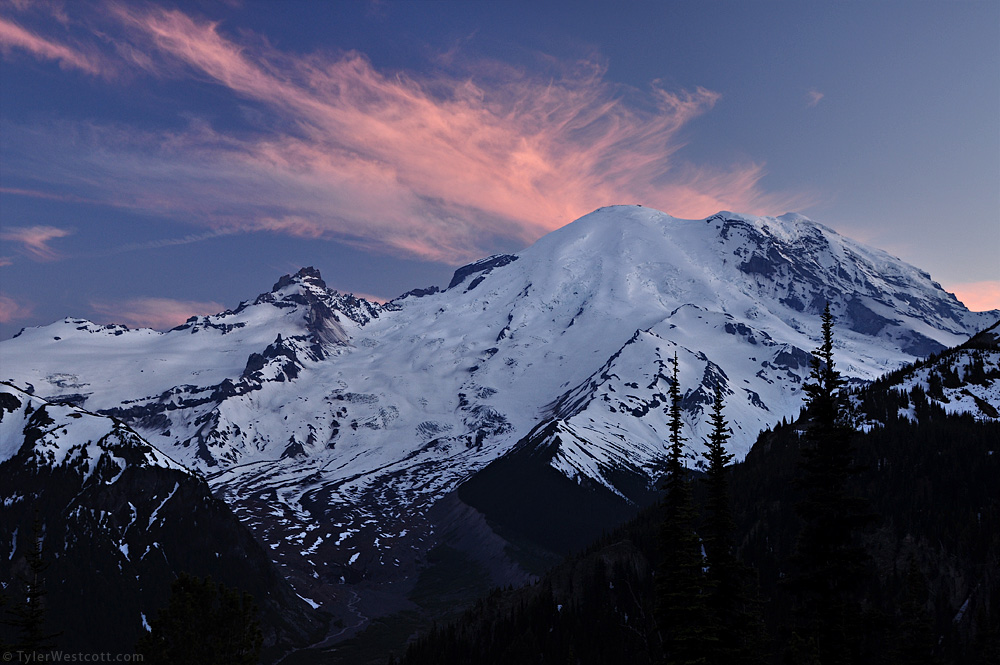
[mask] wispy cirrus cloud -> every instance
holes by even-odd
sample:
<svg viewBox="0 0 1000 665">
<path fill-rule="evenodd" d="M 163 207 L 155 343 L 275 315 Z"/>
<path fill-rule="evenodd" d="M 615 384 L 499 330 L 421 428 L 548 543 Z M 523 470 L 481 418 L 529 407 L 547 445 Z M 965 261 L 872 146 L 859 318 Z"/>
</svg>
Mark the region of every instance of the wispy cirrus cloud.
<svg viewBox="0 0 1000 665">
<path fill-rule="evenodd" d="M 224 306 L 215 302 L 192 301 L 153 297 L 144 297 L 115 301 L 90 301 L 90 308 L 99 315 L 112 322 L 163 330 L 178 326 L 194 315 L 204 315 L 215 314 L 225 310 Z"/>
<path fill-rule="evenodd" d="M 73 203 L 85 203 L 99 205 L 107 205 L 107 201 L 101 201 L 83 198 L 75 195 L 20 188 L 0 187 L 0 194 L 19 196 Z"/>
<path fill-rule="evenodd" d="M 962 302 L 972 311 L 984 311 L 1000 309 L 1000 281 L 994 280 L 987 280 L 974 282 L 952 284 L 948 287 L 956 296 Z"/>
<path fill-rule="evenodd" d="M 809 89 L 806 94 L 806 104 L 808 108 L 816 107 L 825 96 L 825 94 L 815 89 Z"/>
<path fill-rule="evenodd" d="M 33 308 L 31 304 L 20 301 L 0 293 L 0 323 L 9 323 L 21 319 L 29 318 L 33 312 Z"/>
<path fill-rule="evenodd" d="M 177 11 L 144 5 L 108 4 L 104 20 L 120 64 L 159 78 L 192 79 L 214 83 L 267 119 L 250 130 L 233 133 L 194 119 L 185 130 L 156 131 L 129 127 L 67 124 L 25 143 L 74 167 L 34 175 L 94 199 L 199 221 L 217 232 L 271 232 L 303 237 L 332 238 L 359 246 L 453 263 L 476 257 L 504 242 L 522 245 L 604 204 L 637 202 L 683 217 L 699 217 L 724 209 L 769 213 L 801 208 L 811 200 L 803 194 L 770 194 L 759 185 L 766 171 L 762 164 L 746 163 L 714 168 L 691 166 L 677 156 L 686 143 L 684 128 L 719 102 L 721 95 L 703 88 L 671 92 L 655 84 L 645 93 L 607 83 L 600 64 L 547 62 L 548 69 L 532 72 L 491 61 L 476 61 L 451 52 L 446 67 L 429 75 L 379 72 L 361 53 L 291 55 L 252 35 L 230 36 L 217 24 Z"/>
<path fill-rule="evenodd" d="M 69 230 L 51 226 L 37 225 L 26 227 L 6 227 L 0 230 L 0 241 L 10 242 L 20 245 L 21 252 L 37 261 L 52 261 L 60 258 L 60 254 L 47 243 L 53 239 L 65 237 L 71 234 Z"/>
<path fill-rule="evenodd" d="M 194 234 L 189 234 L 180 237 L 159 239 L 113 246 L 102 251 L 94 252 L 90 256 L 110 256 L 127 252 L 191 244 L 232 234 L 232 231 L 220 230 Z"/>
<path fill-rule="evenodd" d="M 40 59 L 58 62 L 61 67 L 78 69 L 92 75 L 99 75 L 106 72 L 102 70 L 100 60 L 92 54 L 89 54 L 72 47 L 38 35 L 24 28 L 16 22 L 0 17 L 0 52 L 6 54 L 13 50 L 24 51 Z"/>
</svg>

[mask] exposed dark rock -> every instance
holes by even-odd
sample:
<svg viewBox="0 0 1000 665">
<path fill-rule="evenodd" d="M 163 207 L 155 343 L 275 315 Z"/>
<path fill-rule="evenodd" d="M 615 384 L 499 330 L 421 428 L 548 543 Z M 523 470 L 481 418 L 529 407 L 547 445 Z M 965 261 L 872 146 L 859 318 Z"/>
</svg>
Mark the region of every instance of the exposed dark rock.
<svg viewBox="0 0 1000 665">
<path fill-rule="evenodd" d="M 460 284 L 468 277 L 474 274 L 487 272 L 497 267 L 501 267 L 519 259 L 516 255 L 498 254 L 464 266 L 456 270 L 450 283 L 447 288 L 450 289 Z M 471 284 L 469 288 L 475 288 Z"/>
<path fill-rule="evenodd" d="M 420 298 L 435 294 L 440 292 L 440 288 L 437 286 L 432 286 L 430 287 L 413 289 L 393 299 L 393 302 L 399 301 L 409 297 Z"/>
<path fill-rule="evenodd" d="M 881 316 L 872 311 L 856 298 L 851 298 L 847 303 L 847 308 L 846 312 L 848 319 L 848 326 L 853 331 L 868 335 L 877 335 L 888 326 L 894 323 L 898 323 Z"/>
<path fill-rule="evenodd" d="M 772 277 L 777 271 L 771 255 L 776 255 L 778 259 L 782 258 L 778 254 L 774 248 L 770 248 L 768 257 L 761 256 L 757 254 L 753 254 L 748 260 L 738 266 L 741 271 L 747 274 L 759 274 L 768 277 Z"/>
<path fill-rule="evenodd" d="M 71 393 L 73 394 L 65 394 L 54 396 L 47 398 L 47 401 L 54 404 L 62 404 L 76 406 L 83 406 L 89 397 L 89 394 Z"/>
<path fill-rule="evenodd" d="M 909 331 L 905 338 L 900 340 L 902 344 L 902 350 L 906 353 L 919 357 L 926 357 L 932 354 L 940 352 L 946 348 L 944 345 L 915 331 Z"/>
<path fill-rule="evenodd" d="M 306 453 L 303 445 L 292 437 L 289 441 L 289 443 L 281 455 L 281 459 L 284 459 L 294 457 L 304 457 Z"/>
<path fill-rule="evenodd" d="M 792 369 L 796 369 L 810 366 L 812 355 L 798 347 L 790 346 L 778 352 L 775 357 L 773 363 L 776 366 Z"/>
<path fill-rule="evenodd" d="M 302 281 L 307 278 L 320 288 L 327 289 L 326 285 L 321 276 L 320 271 L 312 267 L 303 267 L 294 275 L 283 275 L 274 285 L 270 291 L 274 292 L 293 284 L 297 281 Z"/>
</svg>

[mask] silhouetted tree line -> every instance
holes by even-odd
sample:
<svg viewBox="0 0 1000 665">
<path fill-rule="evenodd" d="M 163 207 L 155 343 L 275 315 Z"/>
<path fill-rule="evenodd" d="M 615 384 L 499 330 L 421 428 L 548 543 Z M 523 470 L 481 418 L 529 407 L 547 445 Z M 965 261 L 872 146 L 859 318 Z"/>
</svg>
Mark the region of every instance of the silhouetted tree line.
<svg viewBox="0 0 1000 665">
<path fill-rule="evenodd" d="M 169 602 L 151 622 L 149 632 L 137 641 L 136 651 L 144 656 L 143 662 L 166 665 L 176 663 L 202 663 L 208 665 L 254 665 L 260 662 L 260 654 L 263 638 L 256 604 L 250 594 L 213 582 L 210 577 L 201 578 L 182 573 L 172 584 Z"/>
<path fill-rule="evenodd" d="M 47 619 L 45 598 L 47 594 L 45 572 L 50 563 L 43 557 L 43 524 L 37 513 L 32 522 L 29 545 L 26 550 L 24 570 L 16 573 L 13 582 L 0 588 L 0 624 L 5 630 L 0 631 L 0 652 L 9 653 L 22 652 L 26 654 L 42 653 L 53 648 L 60 633 L 51 629 L 50 623 Z"/>
<path fill-rule="evenodd" d="M 824 311 L 821 347 L 815 349 L 801 417 L 762 433 L 744 462 L 726 467 L 728 433 L 720 394 L 712 408 L 705 473 L 688 470 L 680 431 L 676 366 L 671 387 L 670 434 L 662 502 L 555 568 L 535 586 L 494 592 L 455 623 L 437 628 L 410 643 L 401 661 L 407 665 L 462 663 L 861 663 L 1000 663 L 1000 424 L 945 412 L 936 389 L 1000 379 L 1000 369 L 984 360 L 982 340 L 899 371 L 858 392 L 847 392 L 833 361 L 833 316 Z M 924 366 L 931 368 L 929 388 L 894 389 L 898 381 Z M 860 420 L 869 423 L 863 433 L 851 426 Z"/>
<path fill-rule="evenodd" d="M 208 665 L 255 665 L 260 662 L 262 639 L 257 607 L 249 594 L 214 582 L 182 573 L 171 586 L 169 605 L 161 609 L 144 636 L 136 644 L 135 653 L 143 655 L 143 662 L 156 664 L 197 663 Z M 30 544 L 25 557 L 25 570 L 17 575 L 15 581 L 0 590 L 0 624 L 6 629 L 0 632 L 0 652 L 38 660 L 49 658 L 58 647 L 59 632 L 52 630 L 46 610 L 47 581 L 45 572 L 49 566 L 43 547 L 43 524 L 36 515 L 30 536 Z"/>
</svg>

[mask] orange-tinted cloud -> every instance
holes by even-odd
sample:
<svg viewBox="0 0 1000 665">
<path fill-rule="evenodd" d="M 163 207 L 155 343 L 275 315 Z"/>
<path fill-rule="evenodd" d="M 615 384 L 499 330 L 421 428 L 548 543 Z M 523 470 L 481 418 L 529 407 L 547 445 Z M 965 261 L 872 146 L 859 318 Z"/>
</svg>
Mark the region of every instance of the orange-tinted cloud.
<svg viewBox="0 0 1000 665">
<path fill-rule="evenodd" d="M 991 280 L 966 283 L 952 284 L 947 288 L 953 292 L 960 301 L 973 311 L 984 311 L 1000 309 L 1000 281 Z"/>
<path fill-rule="evenodd" d="M 97 60 L 92 56 L 70 47 L 39 36 L 25 29 L 16 23 L 0 17 L 0 52 L 7 54 L 13 49 L 23 50 L 40 59 L 57 61 L 61 67 L 78 69 L 94 76 L 102 73 Z"/>
<path fill-rule="evenodd" d="M 50 240 L 67 236 L 71 234 L 69 230 L 48 226 L 32 226 L 30 227 L 7 227 L 0 231 L 0 240 L 20 244 L 22 252 L 31 258 L 38 261 L 53 261 L 61 256 L 47 244 Z"/>
<path fill-rule="evenodd" d="M 681 217 L 702 217 L 724 209 L 755 213 L 782 213 L 808 204 L 804 195 L 772 195 L 760 187 L 764 166 L 752 163 L 718 168 L 695 168 L 678 158 L 689 122 L 718 104 L 719 94 L 702 88 L 671 92 L 655 84 L 645 93 L 607 83 L 602 66 L 591 62 L 564 64 L 549 60 L 545 73 L 532 73 L 496 62 L 465 62 L 452 52 L 444 69 L 428 76 L 379 72 L 361 53 L 289 55 L 246 33 L 237 41 L 223 33 L 219 25 L 177 11 L 123 3 L 108 5 L 107 16 L 118 22 L 113 45 L 122 63 L 155 76 L 191 77 L 216 83 L 267 115 L 258 133 L 226 134 L 196 120 L 184 131 L 151 135 L 121 127 L 67 127 L 89 196 L 168 215 L 180 213 L 225 232 L 264 231 L 307 237 L 332 238 L 362 247 L 454 263 L 495 251 L 498 243 L 521 246 L 599 207 L 616 203 L 642 203 Z"/>
<path fill-rule="evenodd" d="M 165 298 L 146 297 L 117 301 L 102 301 L 90 303 L 91 308 L 107 320 L 112 322 L 163 330 L 179 325 L 194 315 L 205 315 L 218 313 L 226 309 L 220 303 L 176 300 Z"/>
<path fill-rule="evenodd" d="M 0 323 L 9 323 L 16 320 L 27 318 L 32 314 L 33 308 L 30 304 L 18 301 L 6 295 L 0 294 Z"/>
</svg>

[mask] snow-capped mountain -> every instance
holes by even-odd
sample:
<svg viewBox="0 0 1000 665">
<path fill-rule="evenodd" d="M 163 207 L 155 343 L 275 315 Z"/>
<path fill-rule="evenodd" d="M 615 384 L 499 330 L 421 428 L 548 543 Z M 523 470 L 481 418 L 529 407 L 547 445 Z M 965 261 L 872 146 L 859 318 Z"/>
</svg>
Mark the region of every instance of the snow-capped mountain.
<svg viewBox="0 0 1000 665">
<path fill-rule="evenodd" d="M 716 387 L 724 391 L 736 455 L 744 455 L 762 427 L 798 413 L 810 350 L 817 345 L 820 313 L 828 300 L 836 317 L 837 367 L 848 377 L 864 382 L 930 353 L 958 344 L 1000 318 L 1000 311 L 973 314 L 920 270 L 796 214 L 771 219 L 723 212 L 703 220 L 682 220 L 639 206 L 614 206 L 596 211 L 548 235 L 518 254 L 493 256 L 459 269 L 446 289 L 417 289 L 384 306 L 329 290 L 311 268 L 281 279 L 271 291 L 217 316 L 197 317 L 168 333 L 97 325 L 76 318 L 25 331 L 0 345 L 4 378 L 49 400 L 69 402 L 121 418 L 180 463 L 206 474 L 212 486 L 287 566 L 289 578 L 318 602 L 346 607 L 341 581 L 412 579 L 424 554 L 446 529 L 433 507 L 462 483 L 535 432 L 561 432 L 549 465 L 567 478 L 597 485 L 629 502 L 631 492 L 620 483 L 621 471 L 647 484 L 665 450 L 668 363 L 678 357 L 689 441 L 697 450 L 705 430 L 704 409 Z"/>
</svg>

